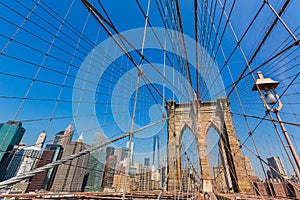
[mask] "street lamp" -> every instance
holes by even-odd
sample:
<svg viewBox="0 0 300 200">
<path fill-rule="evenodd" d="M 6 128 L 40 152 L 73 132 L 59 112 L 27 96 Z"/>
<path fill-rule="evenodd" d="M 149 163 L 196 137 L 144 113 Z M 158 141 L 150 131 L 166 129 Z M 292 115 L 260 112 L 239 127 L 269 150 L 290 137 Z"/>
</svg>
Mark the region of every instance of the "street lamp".
<svg viewBox="0 0 300 200">
<path fill-rule="evenodd" d="M 300 162 L 297 154 L 291 141 L 279 114 L 279 111 L 282 109 L 283 105 L 277 92 L 276 93 L 276 88 L 280 82 L 276 81 L 275 81 L 270 78 L 264 78 L 262 72 L 258 71 L 260 72 L 257 72 L 258 78 L 255 83 L 252 89 L 252 91 L 259 91 L 260 97 L 268 113 L 271 111 L 271 112 L 275 113 L 276 116 L 279 124 L 287 142 L 298 169 L 298 171 L 295 167 L 294 170 L 298 179 L 299 181 L 300 179 L 300 174 L 299 176 L 300 166 Z M 278 107 L 273 107 L 277 103 Z"/>
</svg>

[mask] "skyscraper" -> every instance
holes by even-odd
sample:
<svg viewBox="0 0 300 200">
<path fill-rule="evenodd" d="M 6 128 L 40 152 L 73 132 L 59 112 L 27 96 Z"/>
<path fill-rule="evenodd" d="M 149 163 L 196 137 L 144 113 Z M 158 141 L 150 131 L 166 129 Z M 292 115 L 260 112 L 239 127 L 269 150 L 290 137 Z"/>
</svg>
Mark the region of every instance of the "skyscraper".
<svg viewBox="0 0 300 200">
<path fill-rule="evenodd" d="M 45 132 L 42 132 L 39 136 L 35 145 L 33 146 L 27 146 L 25 145 L 21 146 L 17 146 L 17 148 L 16 152 L 7 169 L 7 172 L 4 179 L 7 179 L 12 177 L 15 176 L 23 175 L 27 173 L 33 169 L 36 163 L 40 158 L 40 155 L 42 150 L 42 146 L 45 140 L 46 134 Z M 24 192 L 25 192 L 29 184 L 28 179 L 22 182 L 22 183 L 13 185 L 13 188 L 18 189 Z"/>
<path fill-rule="evenodd" d="M 4 124 L 0 124 L 0 161 L 2 160 L 6 151 L 11 151 L 15 145 L 19 144 L 25 132 L 25 130 L 22 126 L 22 124 L 21 122 L 9 121 L 8 122 Z"/>
<path fill-rule="evenodd" d="M 88 171 L 87 169 L 88 178 L 86 186 L 85 185 L 84 191 L 102 191 L 101 187 L 101 183 L 103 175 L 105 159 L 106 159 L 106 154 L 102 151 L 96 151 L 90 153 L 88 163 Z"/>
<path fill-rule="evenodd" d="M 0 180 L 3 180 L 5 175 L 7 171 L 7 168 L 12 158 L 13 154 L 12 152 L 8 152 L 13 150 L 14 145 L 18 145 L 20 142 L 25 132 L 25 130 L 22 126 L 22 122 L 9 121 L 8 122 L 4 124 L 0 124 Z"/>
<path fill-rule="evenodd" d="M 40 155 L 42 150 L 42 146 L 44 142 L 46 136 L 45 132 L 41 133 L 35 145 L 33 146 L 19 145 L 15 145 L 14 152 L 14 153 L 10 162 L 7 168 L 7 171 L 4 177 L 4 180 L 11 178 L 14 176 L 24 175 L 25 174 L 32 170 L 36 163 L 40 158 Z M 29 184 L 28 179 L 13 185 L 12 188 L 25 192 Z"/>
<path fill-rule="evenodd" d="M 114 155 L 115 148 L 113 147 L 106 147 L 106 160 L 110 155 Z"/>
<path fill-rule="evenodd" d="M 139 191 L 149 191 L 151 186 L 151 172 L 150 168 L 146 167 L 142 166 L 144 167 L 141 167 L 138 175 Z"/>
<path fill-rule="evenodd" d="M 87 169 L 86 167 L 88 163 L 88 154 L 86 154 L 73 160 L 66 163 L 67 164 L 61 165 L 59 166 L 52 185 L 51 190 L 51 191 L 58 192 L 78 192 L 83 191 L 84 187 L 86 183 L 85 182 L 87 179 Z M 62 155 L 62 158 L 75 154 L 84 150 L 88 148 L 88 145 L 84 144 L 82 140 L 81 139 L 74 142 L 70 142 L 72 143 L 67 144 Z"/>
<path fill-rule="evenodd" d="M 59 145 L 61 144 L 61 140 L 64 135 L 64 132 L 66 131 L 61 131 L 59 132 L 54 135 L 52 144 Z"/>
<path fill-rule="evenodd" d="M 54 177 L 55 174 L 57 170 L 57 166 L 53 168 L 48 170 L 37 174 L 31 179 L 31 182 L 28 189 L 29 192 L 42 189 L 46 190 L 50 190 Z M 44 150 L 40 160 L 39 159 L 36 165 L 36 169 L 50 163 L 58 160 L 61 158 L 62 150 L 63 149 L 60 145 L 56 144 L 47 144 L 45 150 Z"/>
<path fill-rule="evenodd" d="M 280 179 L 287 178 L 287 173 L 284 166 L 283 165 L 281 160 L 280 157 L 269 157 L 271 158 L 267 158 L 268 163 L 271 167 L 270 168 L 273 178 L 277 178 Z M 273 168 L 278 172 L 282 175 L 281 176 L 273 170 Z"/>
<path fill-rule="evenodd" d="M 62 146 L 63 148 L 67 147 L 65 146 L 70 143 L 72 139 L 74 133 L 72 123 L 70 123 L 68 127 L 64 130 L 66 131 L 61 131 L 55 134 L 53 138 L 53 144 L 57 144 Z"/>
<path fill-rule="evenodd" d="M 46 133 L 44 130 L 39 136 L 36 142 L 35 146 L 41 148 L 42 148 L 45 142 L 46 138 Z"/>
<path fill-rule="evenodd" d="M 120 148 L 115 148 L 114 153 L 115 156 L 116 154 L 117 158 L 117 162 L 118 164 L 121 160 L 122 154 L 122 149 Z"/>
<path fill-rule="evenodd" d="M 42 132 L 39 136 L 37 140 L 35 145 L 33 146 L 24 147 L 21 161 L 19 169 L 16 175 L 18 176 L 19 175 L 24 174 L 28 172 L 33 168 L 36 163 L 36 161 L 40 158 L 41 150 L 46 138 L 46 133 L 44 132 Z"/>
<path fill-rule="evenodd" d="M 121 150 L 121 161 L 128 157 L 128 148 L 124 147 L 122 147 Z"/>
<path fill-rule="evenodd" d="M 131 142 L 130 153 L 129 157 L 130 155 L 130 160 L 131 166 L 133 162 L 133 158 L 134 146 L 134 142 Z M 127 142 L 127 143 L 128 153 L 129 151 L 129 142 Z"/>
<path fill-rule="evenodd" d="M 14 149 L 12 151 L 10 162 L 7 167 L 7 169 L 3 179 L 1 180 L 6 180 L 15 176 L 17 173 L 21 164 L 23 158 L 24 152 L 25 150 L 23 149 L 27 146 L 25 144 L 21 144 L 19 145 L 15 145 Z"/>
<path fill-rule="evenodd" d="M 149 167 L 150 165 L 150 158 L 144 158 L 144 165 L 145 167 Z"/>
<path fill-rule="evenodd" d="M 31 170 L 34 166 L 37 160 L 39 159 L 41 151 L 41 148 L 34 146 L 28 146 L 30 147 L 25 147 L 22 152 L 23 152 L 22 156 L 22 160 L 18 171 L 16 175 L 19 176 L 17 175 L 25 174 Z"/>
<path fill-rule="evenodd" d="M 63 137 L 60 138 L 60 140 L 59 144 L 64 148 L 66 148 L 66 147 L 71 141 L 74 133 L 72 124 L 71 122 L 64 132 Z"/>
<path fill-rule="evenodd" d="M 113 155 L 109 155 L 106 160 L 105 166 L 104 167 L 104 171 L 102 181 L 102 185 L 101 183 L 102 189 L 109 188 L 113 185 L 113 180 L 115 172 L 115 168 L 117 159 L 117 156 Z"/>
<path fill-rule="evenodd" d="M 247 172 L 247 174 L 251 176 L 255 176 L 254 170 L 253 169 L 252 164 L 250 160 L 247 156 L 244 156 L 245 168 Z"/>
<path fill-rule="evenodd" d="M 15 145 L 11 159 L 9 164 L 7 168 L 7 172 L 4 177 L 4 181 L 15 176 L 18 175 L 25 173 L 31 170 L 34 166 L 36 162 L 39 158 L 46 136 L 46 132 L 42 132 L 39 136 L 34 146 L 26 146 L 25 144 Z"/>
<path fill-rule="evenodd" d="M 104 166 L 106 158 L 106 151 L 105 147 L 101 148 L 100 148 L 95 151 L 90 153 L 89 157 L 88 166 L 88 172 L 87 170 L 88 178 L 87 183 L 84 189 L 84 191 L 102 191 L 101 184 L 104 170 Z M 93 143 L 92 145 L 94 146 L 107 141 L 107 138 L 102 134 L 96 133 L 95 135 L 94 133 Z"/>
</svg>

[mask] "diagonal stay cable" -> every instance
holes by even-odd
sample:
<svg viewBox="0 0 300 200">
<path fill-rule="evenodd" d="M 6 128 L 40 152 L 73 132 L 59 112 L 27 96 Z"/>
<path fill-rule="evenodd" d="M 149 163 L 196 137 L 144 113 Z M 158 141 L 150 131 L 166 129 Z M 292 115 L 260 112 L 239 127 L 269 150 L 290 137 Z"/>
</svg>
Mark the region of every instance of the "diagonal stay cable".
<svg viewBox="0 0 300 200">
<path fill-rule="evenodd" d="M 256 119 L 260 119 L 274 122 L 278 122 L 294 126 L 296 126 L 300 127 L 300 124 L 299 123 L 295 123 L 287 121 L 281 121 L 274 119 L 270 119 L 257 116 L 253 115 L 244 114 L 235 112 L 231 112 L 231 114 L 240 116 L 244 116 Z"/>
<path fill-rule="evenodd" d="M 234 89 L 233 86 L 238 84 L 241 80 L 252 74 L 254 72 L 270 62 L 282 54 L 289 50 L 293 47 L 298 46 L 300 45 L 300 40 L 299 40 L 295 42 L 283 49 L 279 52 L 261 64 L 246 74 L 244 72 L 243 75 L 238 78 L 238 80 L 225 87 L 225 90 L 231 88 L 231 92 L 230 95 L 232 93 Z M 227 98 L 228 97 L 230 96 L 228 92 Z M 220 92 L 216 94 L 217 96 Z"/>
<path fill-rule="evenodd" d="M 279 97 L 279 99 L 283 96 L 290 87 L 300 74 L 300 72 L 298 72 L 298 73 L 294 78 L 289 84 L 285 90 L 283 91 Z M 260 121 L 254 128 L 252 131 L 252 135 L 254 132 L 260 125 L 264 120 L 266 120 L 267 115 L 270 115 L 271 117 L 270 112 L 269 112 L 267 113 L 266 113 L 262 119 Z M 245 144 L 249 138 L 249 135 L 244 141 L 242 144 Z M 270 108 L 272 109 L 276 104 L 275 104 Z M 275 121 L 272 121 L 273 125 Z"/>
<path fill-rule="evenodd" d="M 141 79 L 142 74 L 140 72 L 142 65 L 144 54 L 144 47 L 146 38 L 148 22 L 148 19 L 150 7 L 150 0 L 148 0 L 148 2 L 145 20 L 143 38 L 142 43 L 141 54 L 138 68 L 139 72 L 137 75 L 137 78 L 135 91 L 134 104 L 132 116 L 131 121 L 131 126 L 130 131 L 128 148 L 127 163 L 125 169 L 125 176 L 123 186 L 123 194 L 122 199 L 125 199 L 126 197 L 126 193 L 127 177 L 129 175 L 130 167 L 132 163 L 130 157 L 132 153 L 133 155 L 133 150 L 131 147 L 133 139 L 133 135 L 132 132 L 134 128 L 136 113 L 137 103 L 139 92 L 139 86 Z"/>
<path fill-rule="evenodd" d="M 150 64 L 151 67 L 161 76 L 168 82 L 172 85 L 169 80 L 165 79 L 165 78 L 148 59 L 139 51 L 118 31 L 113 24 L 111 24 L 103 17 L 99 11 L 92 6 L 87 0 L 81 0 L 82 2 L 86 7 L 92 13 L 95 18 L 101 25 L 109 35 L 125 54 L 133 65 L 137 68 L 140 73 L 142 73 L 144 78 L 148 81 L 151 86 L 160 96 L 160 97 L 164 98 L 162 94 L 152 81 L 148 78 L 146 74 L 144 74 L 142 70 L 138 68 L 138 66 L 136 62 L 135 62 L 133 58 L 124 48 L 113 35 L 112 33 L 105 24 L 106 24 L 116 32 L 120 38 L 126 42 L 129 46 L 133 48 L 133 49 L 138 55 L 143 57 L 143 60 Z M 174 89 L 178 90 L 178 92 L 184 96 L 185 96 L 178 88 L 174 87 Z"/>
<path fill-rule="evenodd" d="M 39 5 L 41 1 L 39 0 L 39 1 L 35 3 L 34 7 L 31 9 L 26 17 L 23 21 L 19 26 L 10 39 L 4 46 L 1 50 L 0 53 L 0 55 L 6 50 L 9 45 L 14 39 L 19 32 L 28 20 L 30 17 L 32 15 Z M 0 4 L 4 4 L 2 3 L 0 2 Z"/>
<path fill-rule="evenodd" d="M 237 85 L 243 77 L 248 68 L 252 63 L 255 58 L 270 35 L 275 26 L 279 20 L 279 19 L 280 18 L 276 17 L 271 25 L 265 35 L 256 49 L 254 53 L 249 60 L 243 71 L 240 75 L 236 82 L 233 84 Z M 286 8 L 290 2 L 290 0 L 286 0 L 286 1 L 280 10 L 281 11 L 277 14 L 280 16 L 283 14 Z M 229 97 L 233 91 L 234 89 L 233 87 L 228 94 L 227 96 Z"/>
<path fill-rule="evenodd" d="M 184 51 L 185 61 L 186 66 L 188 75 L 188 77 L 191 87 L 192 85 L 192 80 L 191 76 L 189 63 L 188 58 L 187 52 L 186 45 L 184 37 L 184 32 L 182 22 L 180 11 L 179 3 L 178 0 L 175 0 L 176 6 L 176 10 L 179 24 L 181 35 L 180 33 L 181 37 L 182 43 Z"/>
</svg>

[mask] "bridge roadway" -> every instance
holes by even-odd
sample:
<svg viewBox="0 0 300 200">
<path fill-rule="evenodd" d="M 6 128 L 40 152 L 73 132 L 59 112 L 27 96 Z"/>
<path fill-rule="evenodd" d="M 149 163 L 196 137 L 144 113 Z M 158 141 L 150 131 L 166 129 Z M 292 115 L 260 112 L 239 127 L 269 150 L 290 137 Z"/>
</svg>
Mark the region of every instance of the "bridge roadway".
<svg viewBox="0 0 300 200">
<path fill-rule="evenodd" d="M 40 193 L 34 193 L 12 194 L 0 194 L 0 199 L 7 197 L 9 200 L 10 198 L 17 199 L 21 199 L 25 200 L 30 199 L 48 199 L 46 200 L 53 199 L 87 199 L 120 200 L 122 199 L 122 193 L 85 192 L 62 192 L 58 193 L 50 192 L 42 192 Z M 271 200 L 289 199 L 287 198 L 279 198 L 263 197 L 251 195 L 235 194 L 218 194 L 215 196 L 212 192 L 211 196 L 211 200 L 254 200 L 261 199 Z M 176 197 L 173 192 L 163 192 L 160 199 L 178 199 L 178 200 L 182 199 L 199 200 L 199 194 L 195 196 L 195 193 L 176 193 Z M 157 199 L 159 195 L 160 191 L 152 191 L 150 192 L 138 192 L 130 193 L 126 194 L 126 199 L 133 199 L 137 200 L 141 199 Z"/>
<path fill-rule="evenodd" d="M 89 192 L 62 192 L 58 193 L 50 192 L 42 192 L 38 193 L 34 193 L 12 194 L 2 194 L 0 195 L 0 199 L 5 197 L 9 198 L 28 199 L 101 199 L 105 200 L 107 199 L 118 200 L 122 199 L 122 193 L 117 193 Z M 130 193 L 126 194 L 126 199 L 137 199 L 135 200 L 144 199 L 157 199 L 159 195 L 160 191 L 152 191 L 150 192 L 138 192 Z M 178 193 L 177 191 L 176 195 L 176 199 L 194 199 L 195 194 L 189 193 Z M 163 192 L 160 199 L 175 199 L 174 192 Z"/>
</svg>

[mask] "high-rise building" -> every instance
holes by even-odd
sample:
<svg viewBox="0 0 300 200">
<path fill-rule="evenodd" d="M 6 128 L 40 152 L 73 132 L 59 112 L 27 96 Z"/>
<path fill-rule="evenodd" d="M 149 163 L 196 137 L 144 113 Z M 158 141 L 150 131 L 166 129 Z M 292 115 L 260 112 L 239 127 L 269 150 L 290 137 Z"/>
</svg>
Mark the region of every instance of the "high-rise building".
<svg viewBox="0 0 300 200">
<path fill-rule="evenodd" d="M 124 191 L 124 187 L 125 175 L 114 175 L 113 182 L 113 187 L 115 188 L 116 192 L 120 192 Z M 129 193 L 130 191 L 131 186 L 133 181 L 133 180 L 134 179 L 129 176 L 127 176 L 126 185 L 126 192 Z"/>
<path fill-rule="evenodd" d="M 15 145 L 19 144 L 25 132 L 25 130 L 22 126 L 22 123 L 20 122 L 10 121 L 6 122 L 8 123 L 0 124 L 0 151 L 1 149 L 0 156 L 0 161 L 3 158 L 6 151 L 11 151 Z"/>
<path fill-rule="evenodd" d="M 27 146 L 25 144 L 21 144 L 19 145 L 15 145 L 14 149 L 12 151 L 10 162 L 8 166 L 7 165 L 7 170 L 4 176 L 3 180 L 6 180 L 11 178 L 15 176 L 16 176 L 17 173 L 21 164 L 23 158 L 24 152 L 25 150 L 23 149 Z"/>
<path fill-rule="evenodd" d="M 272 174 L 270 170 L 267 170 L 267 177 L 268 179 L 272 179 L 273 178 Z"/>
<path fill-rule="evenodd" d="M 49 191 L 52 185 L 54 177 L 56 173 L 57 169 L 57 167 L 53 167 L 55 168 L 52 168 L 47 171 L 41 172 L 32 177 L 31 182 L 28 189 L 29 192 L 37 190 L 41 190 L 41 189 Z M 52 162 L 59 160 L 61 158 L 63 147 L 57 144 L 49 144 L 45 146 L 45 150 L 44 150 L 40 160 L 37 162 L 36 167 L 37 168 L 41 167 Z"/>
<path fill-rule="evenodd" d="M 92 145 L 96 146 L 94 145 L 98 145 L 108 141 L 108 139 L 104 134 L 100 133 L 95 133 L 94 136 L 92 144 Z M 104 149 L 105 151 L 105 147 L 101 148 L 99 149 Z"/>
<path fill-rule="evenodd" d="M 129 158 L 130 156 L 130 162 L 132 166 L 133 160 L 134 146 L 134 142 L 131 142 L 130 153 Z M 129 142 L 127 142 L 127 147 L 129 153 Z"/>
<path fill-rule="evenodd" d="M 123 159 L 125 160 L 116 163 L 115 174 L 119 175 L 121 174 L 125 174 L 125 170 L 128 163 L 127 160 L 127 158 Z"/>
<path fill-rule="evenodd" d="M 43 145 L 46 137 L 46 133 L 42 132 L 39 136 L 35 145 L 33 146 L 26 146 L 25 144 L 15 145 L 12 156 L 12 158 L 7 168 L 7 172 L 5 175 L 3 180 L 6 180 L 13 177 L 17 175 L 23 174 L 31 170 L 34 166 L 37 160 L 39 159 L 42 148 Z"/>
<path fill-rule="evenodd" d="M 166 182 L 167 172 L 167 167 L 165 166 L 161 166 L 160 177 L 161 175 L 161 187 L 162 187 L 166 188 L 166 184 L 163 184 Z"/>
<path fill-rule="evenodd" d="M 59 138 L 59 140 L 58 144 L 59 144 L 65 149 L 66 147 L 71 141 L 74 134 L 73 127 L 72 123 L 71 122 L 64 132 L 63 135 L 61 135 L 62 131 L 57 134 Z"/>
<path fill-rule="evenodd" d="M 19 144 L 25 132 L 25 130 L 22 126 L 21 122 L 10 121 L 6 122 L 8 123 L 0 124 L 0 180 L 4 180 L 3 179 L 7 171 L 7 168 L 11 160 L 13 155 L 12 152 L 8 151 L 12 151 L 14 146 Z"/>
<path fill-rule="evenodd" d="M 250 160 L 247 156 L 244 156 L 245 170 L 246 168 L 247 175 L 251 176 L 255 176 L 254 170 L 253 169 L 252 164 Z"/>
<path fill-rule="evenodd" d="M 87 183 L 84 189 L 84 191 L 88 192 L 91 191 L 102 191 L 101 184 L 102 176 L 103 178 L 104 165 L 106 157 L 106 154 L 102 151 L 95 151 L 91 153 L 90 152 L 88 163 L 88 172 L 87 170 L 88 178 Z"/>
<path fill-rule="evenodd" d="M 16 150 L 15 154 L 12 159 L 9 166 L 8 165 L 6 176 L 7 179 L 13 177 L 11 176 L 19 175 L 24 174 L 28 172 L 33 168 L 36 163 L 36 162 L 40 157 L 41 151 L 46 137 L 46 133 L 42 132 L 39 136 L 34 146 L 30 146 L 22 145 L 16 146 Z M 16 169 L 16 173 L 13 175 L 13 174 Z"/>
<path fill-rule="evenodd" d="M 102 189 L 109 188 L 111 188 L 113 184 L 113 180 L 115 172 L 115 168 L 117 159 L 117 156 L 113 155 L 109 155 L 106 160 L 102 181 Z"/>
<path fill-rule="evenodd" d="M 46 133 L 42 132 L 39 136 L 35 145 L 33 146 L 24 146 L 26 145 L 21 146 L 17 146 L 16 156 L 14 155 L 12 160 L 8 168 L 7 167 L 7 171 L 5 179 L 12 178 L 9 176 L 13 175 L 17 176 L 26 174 L 33 169 L 36 163 L 40 158 L 41 150 L 42 152 L 42 147 L 46 137 Z M 24 192 L 26 191 L 29 184 L 29 180 L 27 179 L 21 182 L 17 183 L 12 186 L 15 190 L 18 190 Z M 17 169 L 16 173 L 14 175 L 13 174 L 16 168 Z"/>
<path fill-rule="evenodd" d="M 104 171 L 104 167 L 106 160 L 106 149 L 107 148 L 104 147 L 97 149 L 97 151 L 91 152 L 89 156 L 88 167 L 88 172 L 87 170 L 88 178 L 87 183 L 84 189 L 84 191 L 104 191 L 101 187 L 102 179 Z M 94 146 L 108 141 L 107 137 L 104 134 L 96 133 L 95 132 L 92 145 Z"/>
<path fill-rule="evenodd" d="M 117 158 L 117 163 L 119 163 L 122 159 L 121 160 L 122 154 L 122 149 L 120 148 L 115 148 L 114 153 L 115 156 L 116 154 Z"/>
<path fill-rule="evenodd" d="M 151 169 L 151 190 L 155 190 L 160 188 L 160 175 L 159 171 L 154 164 L 153 166 L 152 164 Z M 183 170 L 184 172 L 184 169 Z"/>
<path fill-rule="evenodd" d="M 63 136 L 60 139 L 59 145 L 60 144 L 63 148 L 67 148 L 66 147 L 71 141 L 74 133 L 72 124 L 71 122 L 64 132 Z"/>
<path fill-rule="evenodd" d="M 151 168 L 151 180 L 158 180 L 159 179 L 158 175 L 158 171 L 155 165 L 152 165 Z"/>
<path fill-rule="evenodd" d="M 136 167 L 132 166 L 131 165 L 129 172 L 130 177 L 135 178 L 136 178 L 138 171 Z"/>
<path fill-rule="evenodd" d="M 28 146 L 30 147 L 25 147 L 22 152 L 23 152 L 22 159 L 19 169 L 16 175 L 26 174 L 28 172 L 33 168 L 36 163 L 36 161 L 40 158 L 41 148 L 34 146 Z"/>
<path fill-rule="evenodd" d="M 47 136 L 45 131 L 43 131 L 39 136 L 36 142 L 35 146 L 41 148 L 42 148 L 45 142 L 46 138 L 46 136 Z"/>
<path fill-rule="evenodd" d="M 70 123 L 68 127 L 64 130 L 66 131 L 61 131 L 55 134 L 53 138 L 53 142 L 51 143 L 61 145 L 64 149 L 68 143 L 69 144 L 71 141 L 74 133 L 72 123 Z"/>
<path fill-rule="evenodd" d="M 114 147 L 106 147 L 106 160 L 110 155 L 114 155 L 115 149 Z"/>
<path fill-rule="evenodd" d="M 121 161 L 128 157 L 128 148 L 124 147 L 122 147 L 121 150 Z"/>
<path fill-rule="evenodd" d="M 288 178 L 287 173 L 283 164 L 280 158 L 281 157 L 269 157 L 271 158 L 267 158 L 268 163 L 271 167 L 270 166 L 270 170 L 272 174 L 273 178 L 283 179 L 284 178 Z M 279 171 L 280 175 L 273 170 L 273 167 L 278 173 Z"/>
<path fill-rule="evenodd" d="M 150 158 L 144 158 L 144 166 L 149 167 L 150 165 Z"/>
<path fill-rule="evenodd" d="M 139 172 L 138 175 L 139 191 L 149 191 L 151 188 L 151 172 L 150 168 L 146 167 L 141 167 Z"/>
<path fill-rule="evenodd" d="M 86 167 L 88 163 L 88 154 L 76 158 L 71 161 L 66 162 L 66 164 L 62 165 L 59 166 L 54 179 L 51 189 L 51 191 L 58 192 L 78 192 L 83 191 L 84 187 L 85 187 L 87 178 Z M 88 148 L 88 145 L 84 144 L 82 140 L 81 139 L 74 142 L 72 142 L 66 145 L 66 147 L 63 152 L 62 157 L 63 158 L 80 152 Z"/>
<path fill-rule="evenodd" d="M 42 132 L 39 136 L 34 146 L 25 147 L 24 150 L 23 158 L 19 169 L 17 173 L 17 176 L 29 172 L 35 165 L 38 159 L 40 159 L 40 156 L 42 149 L 44 143 L 46 138 L 46 133 L 44 132 Z"/>
<path fill-rule="evenodd" d="M 61 131 L 57 133 L 56 133 L 53 138 L 52 144 L 59 145 L 61 144 L 61 140 L 64 135 L 64 132 L 66 131 Z"/>
<path fill-rule="evenodd" d="M 21 158 L 21 160 L 19 168 L 16 174 L 16 176 L 22 175 L 26 175 L 28 172 L 32 170 L 36 163 L 40 158 L 41 149 L 40 147 L 32 146 L 28 146 L 30 147 L 25 147 L 19 151 L 21 151 L 22 160 Z M 28 179 L 27 179 L 15 184 L 11 187 L 22 192 L 23 194 L 27 189 L 29 184 Z M 10 171 L 10 169 L 7 170 Z"/>
<path fill-rule="evenodd" d="M 133 163 L 133 167 L 136 168 L 137 172 L 138 173 L 139 173 L 141 166 L 141 164 L 139 163 Z"/>
</svg>

